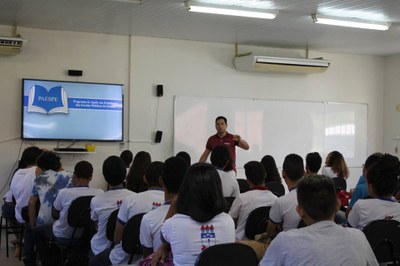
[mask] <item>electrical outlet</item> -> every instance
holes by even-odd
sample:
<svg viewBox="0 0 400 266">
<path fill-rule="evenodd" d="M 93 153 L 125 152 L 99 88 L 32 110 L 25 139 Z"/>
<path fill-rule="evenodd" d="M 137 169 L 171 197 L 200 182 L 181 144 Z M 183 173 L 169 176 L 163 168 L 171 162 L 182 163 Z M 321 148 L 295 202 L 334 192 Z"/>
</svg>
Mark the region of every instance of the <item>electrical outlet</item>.
<svg viewBox="0 0 400 266">
<path fill-rule="evenodd" d="M 119 148 L 121 151 L 124 150 L 124 144 L 122 141 L 119 145 Z"/>
<path fill-rule="evenodd" d="M 396 155 L 398 152 L 398 147 L 395 147 L 394 152 Z"/>
</svg>

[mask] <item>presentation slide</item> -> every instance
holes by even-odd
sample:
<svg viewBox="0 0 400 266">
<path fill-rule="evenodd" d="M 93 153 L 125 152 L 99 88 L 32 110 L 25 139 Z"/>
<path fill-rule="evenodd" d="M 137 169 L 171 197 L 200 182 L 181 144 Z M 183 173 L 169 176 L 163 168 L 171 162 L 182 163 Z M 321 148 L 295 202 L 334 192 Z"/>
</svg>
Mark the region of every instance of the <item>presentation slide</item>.
<svg viewBox="0 0 400 266">
<path fill-rule="evenodd" d="M 66 140 L 87 140 L 110 141 L 123 141 L 123 85 L 119 84 L 107 84 L 74 82 L 23 79 L 23 100 L 22 139 L 43 139 Z"/>
</svg>

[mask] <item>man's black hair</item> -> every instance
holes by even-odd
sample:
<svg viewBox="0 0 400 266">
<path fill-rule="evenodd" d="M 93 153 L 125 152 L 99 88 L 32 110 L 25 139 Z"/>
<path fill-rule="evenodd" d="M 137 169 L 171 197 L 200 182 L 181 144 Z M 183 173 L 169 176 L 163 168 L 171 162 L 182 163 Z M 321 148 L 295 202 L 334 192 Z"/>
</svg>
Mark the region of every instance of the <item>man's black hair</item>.
<svg viewBox="0 0 400 266">
<path fill-rule="evenodd" d="M 211 163 L 217 168 L 225 171 L 229 171 L 233 170 L 233 167 L 234 163 L 232 159 L 231 154 L 227 147 L 224 145 L 218 145 L 212 149 L 210 159 Z"/>
<path fill-rule="evenodd" d="M 51 151 L 45 151 L 38 157 L 36 162 L 37 166 L 43 170 L 44 171 L 49 170 L 58 171 L 61 167 L 60 157 L 56 156 L 58 155 Z"/>
<path fill-rule="evenodd" d="M 189 167 L 191 164 L 191 159 L 190 155 L 186 152 L 185 151 L 181 151 L 177 153 L 176 156 L 179 157 L 183 158 L 187 163 Z"/>
<path fill-rule="evenodd" d="M 290 180 L 295 181 L 299 180 L 303 177 L 304 173 L 304 166 L 302 157 L 296 154 L 290 154 L 285 157 L 283 164 L 283 171 L 284 169 L 286 175 Z"/>
<path fill-rule="evenodd" d="M 384 154 L 379 160 L 368 169 L 367 178 L 367 182 L 372 185 L 374 191 L 378 197 L 388 197 L 392 195 L 395 190 L 398 183 L 400 172 L 400 163 L 398 158 L 389 154 Z"/>
<path fill-rule="evenodd" d="M 162 175 L 163 171 L 163 167 L 164 163 L 160 161 L 155 161 L 151 163 L 147 169 L 145 174 L 148 185 L 150 187 L 154 186 L 159 187 L 161 186 L 159 180 Z"/>
<path fill-rule="evenodd" d="M 124 161 L 126 168 L 130 167 L 131 162 L 132 164 L 133 158 L 133 153 L 129 150 L 125 150 L 120 154 L 120 158 Z"/>
<path fill-rule="evenodd" d="M 310 152 L 312 153 L 308 153 L 306 157 L 306 166 L 311 172 L 316 173 L 320 170 L 322 163 L 322 158 L 318 152 Z"/>
<path fill-rule="evenodd" d="M 227 118 L 223 116 L 218 116 L 215 120 L 215 124 L 218 120 L 223 119 L 225 123 L 226 125 L 227 123 Z"/>
<path fill-rule="evenodd" d="M 124 162 L 120 157 L 114 155 L 109 157 L 103 162 L 102 171 L 103 175 L 107 183 L 113 186 L 118 186 L 116 185 L 124 184 L 123 183 L 125 179 L 127 170 L 126 171 L 126 166 Z"/>
<path fill-rule="evenodd" d="M 265 178 L 266 174 L 265 170 L 263 166 L 260 162 L 256 161 L 249 161 L 251 162 L 247 162 L 244 166 L 246 178 L 248 180 L 255 185 L 261 185 L 265 183 Z"/>
<path fill-rule="evenodd" d="M 332 218 L 336 212 L 337 202 L 337 196 L 335 187 L 333 182 L 331 178 L 325 176 L 319 175 L 311 175 L 300 180 L 297 187 L 297 197 L 299 206 L 306 212 L 306 214 L 316 221 L 328 220 Z"/>
<path fill-rule="evenodd" d="M 173 194 L 177 194 L 179 190 L 182 183 L 183 178 L 189 165 L 183 158 L 177 156 L 175 157 L 171 157 L 167 159 L 164 163 L 163 169 L 162 180 L 165 186 L 169 193 Z"/>
<path fill-rule="evenodd" d="M 89 179 L 93 174 L 93 167 L 91 163 L 87 161 L 81 161 L 77 163 L 74 168 L 74 174 L 77 178 L 82 179 Z"/>
</svg>

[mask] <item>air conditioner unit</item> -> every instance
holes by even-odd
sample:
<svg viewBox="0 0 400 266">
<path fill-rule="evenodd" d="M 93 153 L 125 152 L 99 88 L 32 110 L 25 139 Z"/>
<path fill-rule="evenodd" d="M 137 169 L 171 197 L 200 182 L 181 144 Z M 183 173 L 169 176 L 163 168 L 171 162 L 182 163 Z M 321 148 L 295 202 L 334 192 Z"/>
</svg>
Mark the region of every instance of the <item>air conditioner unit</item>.
<svg viewBox="0 0 400 266">
<path fill-rule="evenodd" d="M 27 41 L 21 38 L 5 37 L 1 37 L 0 35 L 0 55 L 15 55 L 17 54 L 21 51 L 23 44 Z"/>
<path fill-rule="evenodd" d="M 234 64 L 236 69 L 244 71 L 258 71 L 262 72 L 269 71 L 282 72 L 305 73 L 320 73 L 325 71 L 329 67 L 330 61 L 319 59 L 288 58 L 284 57 L 257 56 L 252 55 L 247 55 L 243 56 L 236 56 L 234 59 Z"/>
</svg>

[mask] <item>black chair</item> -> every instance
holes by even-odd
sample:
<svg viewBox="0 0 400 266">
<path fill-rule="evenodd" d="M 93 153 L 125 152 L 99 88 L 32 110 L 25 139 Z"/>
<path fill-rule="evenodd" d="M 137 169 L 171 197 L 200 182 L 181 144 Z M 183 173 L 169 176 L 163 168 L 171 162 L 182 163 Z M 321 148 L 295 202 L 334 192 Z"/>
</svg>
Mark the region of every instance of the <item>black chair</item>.
<svg viewBox="0 0 400 266">
<path fill-rule="evenodd" d="M 379 263 L 391 262 L 395 265 L 400 265 L 400 222 L 393 220 L 377 220 L 371 222 L 366 226 L 364 227 L 363 231 L 366 237 L 369 242 L 374 253 Z"/>
<path fill-rule="evenodd" d="M 251 189 L 248 183 L 247 184 L 247 180 L 238 178 L 235 180 L 237 180 L 239 187 L 240 193 L 244 193 L 250 190 L 251 190 Z"/>
<path fill-rule="evenodd" d="M 284 195 L 285 195 L 285 189 L 282 183 L 281 183 L 277 181 L 273 181 L 271 182 L 267 182 L 266 185 L 268 189 L 269 190 L 275 194 L 276 196 L 280 197 Z"/>
<path fill-rule="evenodd" d="M 257 208 L 250 212 L 250 213 L 247 219 L 245 227 L 245 236 L 249 239 L 253 240 L 256 234 L 258 234 L 266 232 L 267 224 L 269 217 L 270 206 L 263 206 Z"/>
<path fill-rule="evenodd" d="M 226 244 L 220 244 L 209 247 L 202 252 L 198 257 L 195 266 L 244 266 L 242 265 L 251 266 L 258 266 L 258 259 L 256 254 L 254 250 L 250 246 L 240 243 L 228 243 Z"/>
<path fill-rule="evenodd" d="M 131 255 L 128 261 L 128 264 L 132 264 L 131 263 L 135 254 L 142 254 L 142 249 L 139 236 L 140 236 L 140 226 L 143 216 L 146 213 L 143 213 L 135 215 L 129 219 L 124 228 L 123 232 L 122 243 L 122 247 L 125 252 Z"/>
<path fill-rule="evenodd" d="M 115 209 L 110 215 L 107 222 L 106 231 L 106 236 L 108 240 L 112 242 L 112 248 L 114 245 L 114 235 L 117 218 L 119 210 L 120 209 Z"/>
<path fill-rule="evenodd" d="M 226 203 L 226 207 L 225 212 L 228 213 L 231 207 L 233 202 L 235 199 L 235 197 L 225 197 Z"/>
<path fill-rule="evenodd" d="M 346 190 L 347 188 L 347 183 L 345 179 L 340 177 L 334 177 L 336 178 L 332 178 L 332 180 L 334 183 L 335 187 L 337 191 L 337 192 L 341 190 Z"/>
<path fill-rule="evenodd" d="M 9 255 L 9 235 L 13 234 L 21 236 L 20 237 L 21 240 L 23 235 L 24 229 L 24 225 L 22 224 L 18 224 L 14 226 L 10 225 L 10 219 L 2 216 L 0 218 L 0 247 L 1 245 L 1 238 L 2 238 L 1 234 L 4 230 L 5 231 L 6 251 L 6 256 L 8 259 Z M 21 246 L 22 242 L 20 239 L 17 244 Z M 21 260 L 21 252 L 20 251 L 19 260 Z"/>
<path fill-rule="evenodd" d="M 94 234 L 94 224 L 90 217 L 90 204 L 93 196 L 83 196 L 77 198 L 73 200 L 68 210 L 68 214 L 67 219 L 69 225 L 73 228 L 73 232 L 67 244 L 67 245 L 55 241 L 59 247 L 61 252 L 61 263 L 65 265 L 70 265 L 85 264 L 89 259 L 88 255 L 90 248 L 90 242 L 91 238 Z M 82 234 L 79 235 L 78 231 Z"/>
</svg>

